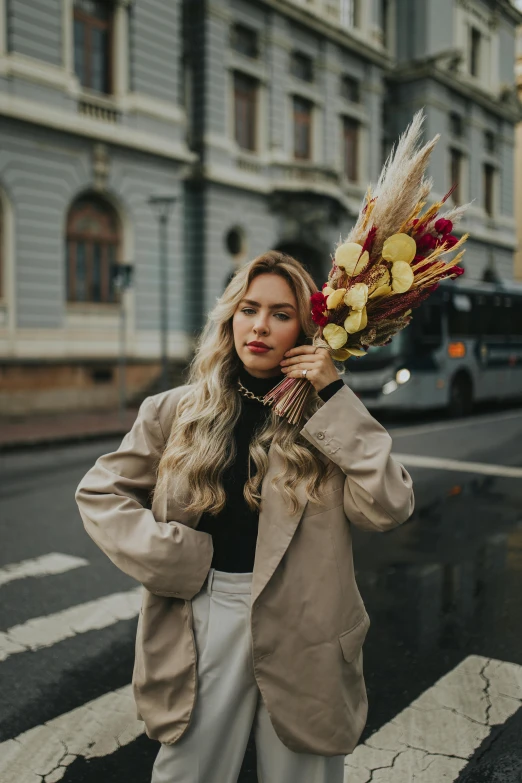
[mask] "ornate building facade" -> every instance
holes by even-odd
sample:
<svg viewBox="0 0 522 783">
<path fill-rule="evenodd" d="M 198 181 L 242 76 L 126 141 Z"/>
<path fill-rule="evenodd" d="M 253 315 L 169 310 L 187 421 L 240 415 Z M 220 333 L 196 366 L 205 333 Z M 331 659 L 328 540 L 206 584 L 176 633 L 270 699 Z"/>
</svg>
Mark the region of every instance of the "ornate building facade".
<svg viewBox="0 0 522 783">
<path fill-rule="evenodd" d="M 328 271 L 332 249 L 353 223 L 369 181 L 375 181 L 390 147 L 418 108 L 426 107 L 426 136 L 443 135 L 433 157 L 434 196 L 441 196 L 458 180 L 454 201 L 475 200 L 461 229 L 471 232 L 465 264 L 468 278 L 511 277 L 516 238 L 513 204 L 515 127 L 520 115 L 514 76 L 515 32 L 522 16 L 508 0 L 178 0 L 167 4 L 153 0 L 0 0 L 0 412 L 7 413 L 114 405 L 117 399 L 122 300 L 126 311 L 127 382 L 131 396 L 149 393 L 159 372 L 161 275 L 158 220 L 148 200 L 153 194 L 175 198 L 168 222 L 168 355 L 180 368 L 189 360 L 195 336 L 234 269 L 270 247 L 284 249 L 304 262 L 320 286 Z M 114 269 L 119 264 L 134 265 L 133 287 L 121 294 L 115 286 Z"/>
</svg>

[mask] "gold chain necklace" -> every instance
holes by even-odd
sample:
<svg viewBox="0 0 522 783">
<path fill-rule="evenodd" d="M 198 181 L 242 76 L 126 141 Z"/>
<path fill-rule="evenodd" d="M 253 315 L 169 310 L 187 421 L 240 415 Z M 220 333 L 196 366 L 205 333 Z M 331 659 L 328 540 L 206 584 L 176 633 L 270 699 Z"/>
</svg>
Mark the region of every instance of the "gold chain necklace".
<svg viewBox="0 0 522 783">
<path fill-rule="evenodd" d="M 269 404 L 263 398 L 255 395 L 242 384 L 238 377 L 238 386 L 240 393 L 244 396 L 258 401 L 265 405 Z"/>
</svg>

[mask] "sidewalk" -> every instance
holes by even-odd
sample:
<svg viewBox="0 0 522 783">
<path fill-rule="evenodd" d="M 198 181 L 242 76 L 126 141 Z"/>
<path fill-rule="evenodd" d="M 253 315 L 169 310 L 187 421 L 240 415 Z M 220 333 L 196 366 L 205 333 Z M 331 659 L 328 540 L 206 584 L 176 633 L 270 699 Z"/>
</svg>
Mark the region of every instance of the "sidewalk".
<svg viewBox="0 0 522 783">
<path fill-rule="evenodd" d="M 129 431 L 136 418 L 138 407 L 127 409 L 121 421 L 118 410 L 100 411 L 73 411 L 56 414 L 48 414 L 32 415 L 19 420 L 0 418 L 0 452 L 33 447 L 56 445 L 97 439 L 107 437 L 121 437 Z"/>
</svg>

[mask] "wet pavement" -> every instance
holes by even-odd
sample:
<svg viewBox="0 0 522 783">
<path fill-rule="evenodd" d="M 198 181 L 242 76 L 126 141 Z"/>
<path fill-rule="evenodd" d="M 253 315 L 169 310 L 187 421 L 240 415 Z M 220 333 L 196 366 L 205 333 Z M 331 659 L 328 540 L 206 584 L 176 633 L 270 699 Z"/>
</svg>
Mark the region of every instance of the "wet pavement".
<svg viewBox="0 0 522 783">
<path fill-rule="evenodd" d="M 358 749 L 348 760 L 346 783 L 391 783 L 455 781 L 462 783 L 513 783 L 522 781 L 522 482 L 515 476 L 487 475 L 487 466 L 522 469 L 522 410 L 488 412 L 465 422 L 431 421 L 391 426 L 395 452 L 410 456 L 428 455 L 440 461 L 437 468 L 407 467 L 414 479 L 416 508 L 410 522 L 386 534 L 368 534 L 354 529 L 354 556 L 358 584 L 372 620 L 364 650 L 364 666 L 369 702 L 368 722 Z M 86 564 L 64 572 L 17 579 L 1 586 L 0 631 L 135 588 L 135 583 L 119 572 L 85 535 L 73 498 L 76 484 L 98 454 L 115 448 L 116 441 L 0 456 L 1 583 L 2 566 L 60 552 L 86 560 Z M 56 643 L 0 659 L 2 698 L 0 705 L 0 741 L 15 738 L 129 685 L 132 670 L 136 617 L 130 614 L 107 626 L 67 636 Z M 141 736 L 98 748 L 97 755 L 82 750 L 45 778 L 46 783 L 63 780 L 68 783 L 147 782 L 159 745 Z M 255 783 L 255 749 L 250 742 L 238 783 Z M 445 460 L 478 463 L 477 471 L 445 469 Z M 4 783 L 26 783 L 21 774 Z"/>
</svg>

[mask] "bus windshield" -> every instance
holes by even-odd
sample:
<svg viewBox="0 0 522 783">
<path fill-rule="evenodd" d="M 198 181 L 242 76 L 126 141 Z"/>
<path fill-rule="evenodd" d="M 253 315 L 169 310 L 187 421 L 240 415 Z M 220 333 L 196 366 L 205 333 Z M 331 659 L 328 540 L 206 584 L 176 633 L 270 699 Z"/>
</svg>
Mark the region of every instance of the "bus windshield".
<svg viewBox="0 0 522 783">
<path fill-rule="evenodd" d="M 352 358 L 349 360 L 348 369 L 354 372 L 363 372 L 366 370 L 373 370 L 382 368 L 396 361 L 398 357 L 404 354 L 409 343 L 408 327 L 406 329 L 398 333 L 393 337 L 391 342 L 386 345 L 380 346 L 369 346 L 366 356 L 358 358 Z"/>
<path fill-rule="evenodd" d="M 405 329 L 395 335 L 392 339 L 391 342 L 386 345 L 380 346 L 369 346 L 368 351 L 368 357 L 391 358 L 399 355 L 404 351 L 405 335 Z"/>
</svg>

